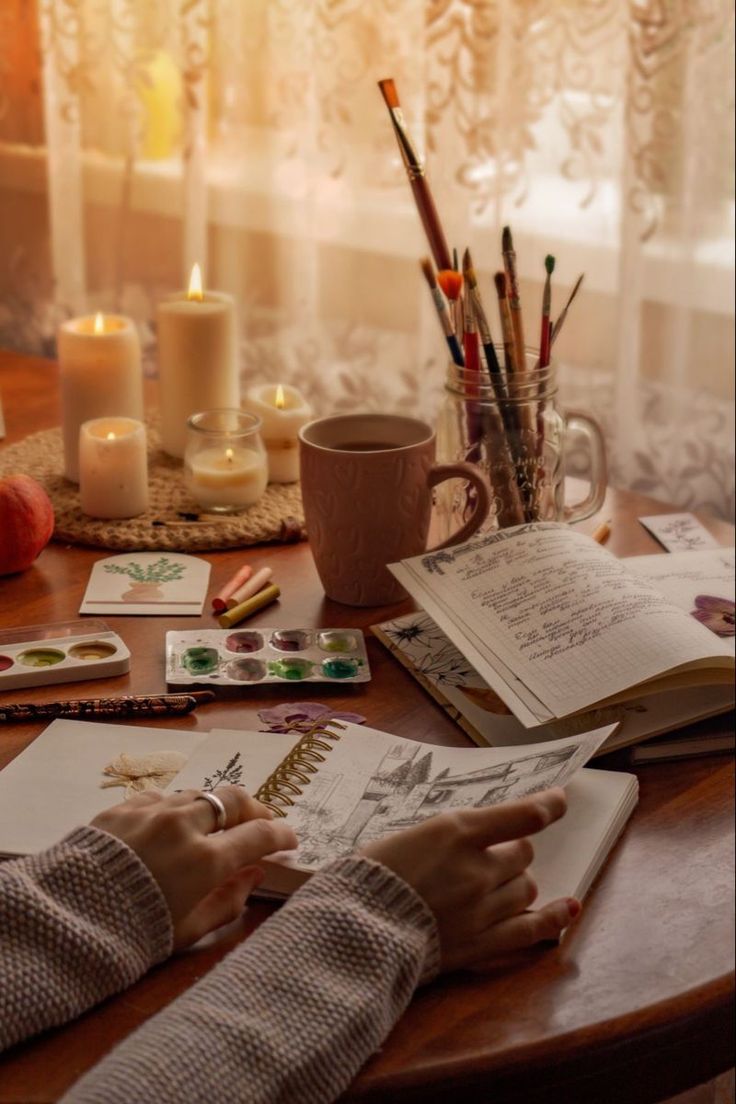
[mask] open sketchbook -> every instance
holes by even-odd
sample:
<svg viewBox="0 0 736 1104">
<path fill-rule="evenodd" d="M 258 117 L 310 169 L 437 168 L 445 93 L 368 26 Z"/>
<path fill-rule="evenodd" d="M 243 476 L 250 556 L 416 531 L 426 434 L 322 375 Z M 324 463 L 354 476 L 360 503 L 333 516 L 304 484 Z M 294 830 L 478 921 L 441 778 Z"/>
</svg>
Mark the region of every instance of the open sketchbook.
<svg viewBox="0 0 736 1104">
<path fill-rule="evenodd" d="M 322 865 L 369 840 L 410 825 L 451 807 L 490 805 L 561 784 L 568 794 L 568 815 L 536 837 L 533 872 L 539 886 L 539 904 L 559 896 L 585 894 L 636 805 L 638 791 L 635 776 L 583 767 L 610 733 L 609 728 L 542 745 L 530 745 L 521 750 L 439 747 L 339 721 L 303 734 L 221 730 L 204 733 L 57 719 L 24 751 L 0 773 L 0 854 L 10 857 L 48 848 L 74 827 L 88 823 L 98 812 L 124 799 L 132 778 L 149 780 L 157 789 L 213 789 L 225 784 L 240 784 L 284 815 L 294 827 L 300 840 L 298 852 L 284 853 L 265 864 L 268 876 L 258 892 L 284 897 Z"/>
<path fill-rule="evenodd" d="M 586 892 L 635 807 L 638 791 L 636 778 L 628 774 L 583 768 L 610 730 L 606 729 L 542 745 L 530 745 L 517 753 L 488 748 L 452 748 L 425 744 L 349 723 L 333 722 L 304 736 L 215 730 L 196 750 L 169 788 L 213 789 L 228 782 L 240 783 L 279 813 L 294 827 L 300 842 L 298 850 L 263 864 L 267 875 L 258 892 L 272 896 L 286 896 L 329 861 L 387 833 L 406 828 L 447 809 L 494 804 L 562 784 L 568 793 L 568 814 L 534 839 L 535 855 L 532 871 L 539 887 L 539 905 L 559 896 L 581 896 Z"/>
<path fill-rule="evenodd" d="M 715 549 L 702 552 L 639 557 L 620 561 L 593 540 L 563 525 L 542 522 L 482 535 L 462 545 L 391 564 L 390 569 L 480 676 L 527 729 L 657 693 L 694 687 L 734 686 L 734 635 L 720 635 L 733 629 L 733 549 Z"/>
</svg>

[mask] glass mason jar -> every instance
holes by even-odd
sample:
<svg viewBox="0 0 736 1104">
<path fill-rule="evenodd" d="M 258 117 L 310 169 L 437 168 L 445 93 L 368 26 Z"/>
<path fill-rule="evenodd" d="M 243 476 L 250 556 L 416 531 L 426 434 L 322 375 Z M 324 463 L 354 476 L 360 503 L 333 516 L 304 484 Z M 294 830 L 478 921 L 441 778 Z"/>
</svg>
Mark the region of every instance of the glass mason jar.
<svg viewBox="0 0 736 1104">
<path fill-rule="evenodd" d="M 492 376 L 483 365 L 478 374 L 450 363 L 445 388 L 446 393 L 437 422 L 437 461 L 445 463 L 460 461 L 473 462 L 485 475 L 491 487 L 492 505 L 483 530 L 498 529 L 533 521 L 579 521 L 595 513 L 603 503 L 607 480 L 605 447 L 601 431 L 594 419 L 582 412 L 562 412 L 557 405 L 557 387 L 554 361 L 544 368 L 537 367 L 538 354 L 532 349 L 526 352 L 526 372 Z M 472 485 L 456 481 L 438 486 L 436 494 L 438 536 L 443 539 L 465 519 L 475 503 Z M 577 446 L 580 436 L 588 443 L 590 486 L 587 496 L 575 504 L 565 503 L 565 455 L 574 434 Z"/>
<path fill-rule="evenodd" d="M 211 513 L 229 514 L 241 512 L 259 500 L 266 489 L 268 478 L 267 454 L 260 435 L 261 422 L 257 416 L 237 409 L 222 409 L 196 413 L 189 418 L 187 424 L 187 440 L 184 457 L 184 477 L 187 490 L 200 508 Z"/>
</svg>

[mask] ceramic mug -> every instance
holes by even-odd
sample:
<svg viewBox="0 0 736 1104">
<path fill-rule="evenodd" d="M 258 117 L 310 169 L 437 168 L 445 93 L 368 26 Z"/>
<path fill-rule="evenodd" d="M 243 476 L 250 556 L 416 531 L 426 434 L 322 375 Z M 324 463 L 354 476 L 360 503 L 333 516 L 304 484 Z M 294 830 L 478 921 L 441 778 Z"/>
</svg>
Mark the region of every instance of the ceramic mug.
<svg viewBox="0 0 736 1104">
<path fill-rule="evenodd" d="M 391 604 L 406 597 L 406 592 L 385 565 L 425 552 L 432 511 L 433 487 L 453 477 L 469 481 L 475 490 L 471 516 L 439 548 L 464 541 L 481 527 L 491 506 L 486 482 L 473 465 L 461 462 L 435 465 L 435 432 L 429 424 L 414 418 L 390 414 L 371 413 L 333 416 L 310 422 L 299 432 L 301 485 L 308 536 L 315 563 L 327 597 L 355 607 Z"/>
</svg>

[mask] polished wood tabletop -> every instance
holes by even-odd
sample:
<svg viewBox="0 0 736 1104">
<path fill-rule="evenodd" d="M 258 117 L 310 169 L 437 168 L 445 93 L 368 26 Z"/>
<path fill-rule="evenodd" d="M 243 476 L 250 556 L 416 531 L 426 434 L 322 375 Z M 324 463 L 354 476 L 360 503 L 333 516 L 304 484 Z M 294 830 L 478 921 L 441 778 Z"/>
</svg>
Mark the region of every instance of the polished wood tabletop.
<svg viewBox="0 0 736 1104">
<path fill-rule="evenodd" d="M 370 1060 L 344 1099 L 365 1104 L 398 1100 L 432 1104 L 460 1099 L 501 1104 L 653 1104 L 712 1077 L 733 1065 L 733 759 L 727 755 L 639 766 L 640 803 L 579 916 L 558 947 L 535 949 L 482 976 L 445 977 L 419 992 L 381 1051 Z M 257 901 L 219 938 L 161 965 L 128 990 L 70 1024 L 17 1047 L 0 1060 L 0 1104 L 48 1104 L 118 1041 L 195 981 L 270 914 L 271 906 Z M 359 627 L 408 611 L 411 604 L 368 610 L 343 606 L 325 599 L 306 543 L 264 546 L 209 554 L 212 594 L 245 562 L 271 566 L 282 591 L 281 601 L 256 615 L 249 625 Z M 463 746 L 467 738 L 375 639 L 367 639 L 373 681 L 359 686 L 299 686 L 298 696 L 362 713 L 371 726 L 432 743 Z M 3 628 L 75 619 L 92 566 L 105 551 L 51 543 L 27 572 L 0 579 L 0 620 Z M 87 696 L 157 693 L 165 690 L 164 641 L 167 628 L 194 629 L 210 621 L 206 610 L 203 617 L 105 617 L 133 653 L 130 673 L 113 679 L 12 692 L 8 698 L 41 702 Z M 53 362 L 0 352 L 0 386 L 8 435 L 0 448 L 59 422 L 58 369 Z M 294 688 L 253 688 L 219 693 L 217 701 L 184 718 L 141 723 L 194 729 L 258 727 L 257 711 L 294 695 Z M 601 513 L 579 527 L 590 533 L 601 519 L 611 519 L 610 549 L 621 556 L 662 551 L 635 519 L 671 508 L 630 492 L 610 491 Z M 0 727 L 0 768 L 42 731 L 39 724 Z M 723 544 L 733 545 L 732 527 L 711 518 L 701 519 Z M 623 752 L 598 763 L 628 769 Z"/>
</svg>

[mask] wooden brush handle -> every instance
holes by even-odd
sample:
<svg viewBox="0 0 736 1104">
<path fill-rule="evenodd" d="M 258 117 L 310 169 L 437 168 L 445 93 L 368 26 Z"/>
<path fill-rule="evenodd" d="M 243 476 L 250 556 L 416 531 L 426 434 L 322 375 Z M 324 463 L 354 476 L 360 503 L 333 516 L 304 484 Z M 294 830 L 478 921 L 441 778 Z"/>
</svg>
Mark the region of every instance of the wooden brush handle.
<svg viewBox="0 0 736 1104">
<path fill-rule="evenodd" d="M 436 266 L 438 270 L 453 269 L 451 256 L 444 235 L 439 218 L 426 178 L 422 175 L 410 175 L 410 182 L 415 201 Z"/>
</svg>

